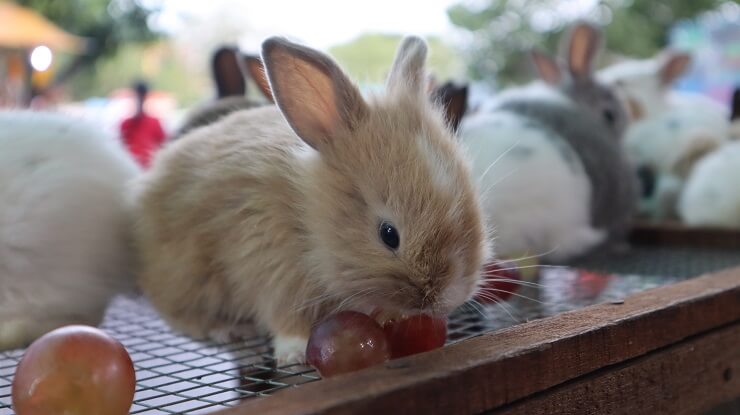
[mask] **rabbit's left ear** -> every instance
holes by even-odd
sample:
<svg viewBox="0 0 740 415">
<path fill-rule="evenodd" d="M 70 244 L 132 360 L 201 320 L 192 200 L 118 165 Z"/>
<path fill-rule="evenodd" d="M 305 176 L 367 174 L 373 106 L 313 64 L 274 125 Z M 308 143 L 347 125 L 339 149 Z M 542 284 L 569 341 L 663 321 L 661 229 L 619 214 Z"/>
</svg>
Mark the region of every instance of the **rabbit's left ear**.
<svg viewBox="0 0 740 415">
<path fill-rule="evenodd" d="M 358 122 L 364 118 L 368 110 L 367 106 L 360 92 L 335 62 L 328 56 L 320 52 L 278 37 L 270 37 L 262 43 L 262 61 L 265 66 L 271 90 L 277 105 L 293 130 L 306 143 L 319 151 L 326 146 L 332 145 L 333 141 L 340 138 L 344 132 L 353 130 Z"/>
<path fill-rule="evenodd" d="M 560 85 L 563 77 L 560 67 L 554 58 L 539 50 L 535 49 L 530 52 L 530 56 L 541 79 L 547 83 L 555 86 Z"/>
<path fill-rule="evenodd" d="M 686 53 L 673 51 L 666 52 L 659 70 L 659 74 L 662 85 L 666 85 L 667 86 L 671 84 L 682 75 L 683 75 L 688 68 L 691 61 L 691 56 Z"/>
</svg>

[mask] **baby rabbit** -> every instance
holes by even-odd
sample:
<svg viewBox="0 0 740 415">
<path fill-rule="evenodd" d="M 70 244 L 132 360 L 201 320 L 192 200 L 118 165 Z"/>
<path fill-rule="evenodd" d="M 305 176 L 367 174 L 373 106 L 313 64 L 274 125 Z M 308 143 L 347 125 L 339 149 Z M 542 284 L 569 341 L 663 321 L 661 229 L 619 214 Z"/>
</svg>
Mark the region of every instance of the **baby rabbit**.
<svg viewBox="0 0 740 415">
<path fill-rule="evenodd" d="M 138 166 L 115 137 L 106 135 L 97 127 L 75 118 L 60 114 L 17 111 L 2 111 L 0 118 L 0 350 L 23 347 L 48 331 L 67 324 L 98 325 L 112 295 L 131 291 L 136 282 L 130 271 L 131 256 L 128 231 L 130 224 L 124 199 L 126 184 L 140 172 Z"/>
<path fill-rule="evenodd" d="M 736 179 L 740 169 L 740 142 L 733 139 L 697 162 L 695 167 L 687 178 L 685 187 L 678 198 L 678 210 L 681 220 L 689 225 L 708 226 L 740 227 L 740 189 L 737 185 Z M 740 88 L 736 88 L 733 94 L 730 120 L 735 127 L 740 127 Z"/>
<path fill-rule="evenodd" d="M 627 59 L 600 70 L 596 75 L 599 80 L 618 90 L 627 103 L 631 119 L 635 121 L 651 118 L 662 113 L 678 108 L 688 108 L 703 116 L 702 122 L 713 126 L 713 129 L 725 129 L 727 124 L 727 110 L 720 104 L 701 94 L 670 90 L 673 83 L 683 75 L 691 64 L 691 56 L 687 53 L 665 49 L 650 59 Z"/>
<path fill-rule="evenodd" d="M 443 118 L 441 109 L 431 104 L 424 87 L 427 44 L 414 36 L 402 40 L 387 81 L 387 94 L 366 99 L 331 58 L 316 51 L 274 36 L 263 43 L 262 56 L 276 105 L 235 112 L 213 124 L 195 130 L 159 153 L 151 170 L 138 182 L 136 238 L 140 257 L 140 287 L 169 323 L 192 336 L 221 338 L 239 332 L 241 323 L 251 320 L 274 336 L 275 354 L 280 364 L 305 361 L 306 342 L 313 323 L 339 309 L 413 311 L 446 314 L 472 297 L 480 282 L 480 270 L 490 251 L 477 193 L 468 165 Z"/>
<path fill-rule="evenodd" d="M 671 91 L 671 85 L 689 68 L 691 56 L 682 52 L 666 50 L 652 58 L 641 60 L 627 60 L 601 70 L 598 74 L 598 78 L 619 90 L 627 103 L 633 121 L 626 133 L 624 142 L 627 153 L 640 173 L 643 184 L 641 214 L 657 220 L 677 219 L 676 204 L 686 178 L 698 160 L 723 145 L 730 138 L 726 109 L 711 99 L 698 94 L 675 91 Z"/>
<path fill-rule="evenodd" d="M 497 254 L 502 256 L 541 255 L 545 261 L 563 262 L 588 252 L 604 241 L 612 247 L 623 243 L 630 226 L 636 203 L 636 177 L 622 151 L 619 141 L 626 122 L 624 109 L 611 90 L 593 79 L 592 62 L 599 48 L 600 36 L 597 29 L 585 23 L 579 23 L 572 28 L 567 39 L 567 73 L 553 60 L 540 53 L 533 55 L 544 82 L 504 91 L 493 107 L 469 117 L 461 125 L 461 139 L 473 157 L 475 174 L 482 183 L 485 194 L 483 202 L 491 223 L 495 224 Z"/>
<path fill-rule="evenodd" d="M 716 226 L 740 228 L 740 188 L 737 183 L 737 178 L 740 173 L 740 142 L 732 141 L 697 162 L 696 166 L 687 180 L 678 200 L 678 210 L 681 220 L 685 223 L 692 226 Z"/>
<path fill-rule="evenodd" d="M 255 100 L 246 97 L 247 79 L 252 79 L 268 103 L 272 102 L 272 96 L 262 63 L 259 57 L 241 53 L 236 47 L 222 46 L 216 50 L 212 58 L 212 75 L 218 98 L 213 102 L 207 103 L 188 114 L 183 124 L 173 136 L 172 140 L 180 137 L 195 128 L 212 123 L 234 111 L 266 105 L 265 102 Z"/>
</svg>

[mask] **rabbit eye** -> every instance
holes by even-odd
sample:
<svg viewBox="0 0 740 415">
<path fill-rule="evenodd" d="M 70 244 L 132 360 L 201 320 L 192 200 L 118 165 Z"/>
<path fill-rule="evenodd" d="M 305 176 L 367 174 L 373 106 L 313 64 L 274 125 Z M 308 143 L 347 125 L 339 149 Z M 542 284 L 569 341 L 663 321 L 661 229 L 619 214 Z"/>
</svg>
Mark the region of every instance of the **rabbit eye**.
<svg viewBox="0 0 740 415">
<path fill-rule="evenodd" d="M 400 243 L 400 237 L 396 229 L 393 225 L 388 222 L 381 222 L 379 229 L 379 234 L 380 238 L 386 246 L 390 249 L 394 250 L 398 248 Z"/>
<path fill-rule="evenodd" d="M 603 116 L 608 125 L 613 125 L 615 121 L 615 115 L 613 111 L 609 109 L 605 109 L 604 111 L 603 109 Z"/>
</svg>

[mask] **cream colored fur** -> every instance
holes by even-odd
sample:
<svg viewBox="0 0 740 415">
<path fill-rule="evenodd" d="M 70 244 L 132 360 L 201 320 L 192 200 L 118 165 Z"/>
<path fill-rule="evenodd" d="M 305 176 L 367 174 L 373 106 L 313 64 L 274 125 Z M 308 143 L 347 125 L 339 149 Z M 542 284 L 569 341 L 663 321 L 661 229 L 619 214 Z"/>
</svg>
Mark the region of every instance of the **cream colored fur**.
<svg viewBox="0 0 740 415">
<path fill-rule="evenodd" d="M 277 106 L 235 112 L 214 124 L 193 131 L 161 152 L 139 185 L 136 198 L 139 219 L 136 230 L 140 259 L 140 285 L 153 304 L 173 326 L 194 336 L 206 336 L 252 320 L 275 337 L 276 354 L 281 363 L 302 361 L 311 326 L 332 311 L 349 308 L 367 310 L 373 307 L 447 313 L 472 296 L 480 281 L 479 270 L 490 253 L 477 194 L 467 163 L 443 120 L 442 111 L 428 102 L 423 86 L 426 46 L 419 38 L 407 38 L 401 45 L 389 77 L 387 94 L 366 101 L 331 59 L 320 53 L 273 37 L 263 45 L 263 57 Z M 398 228 L 401 242 L 396 252 L 385 247 L 377 234 L 380 221 L 389 221 Z"/>
</svg>

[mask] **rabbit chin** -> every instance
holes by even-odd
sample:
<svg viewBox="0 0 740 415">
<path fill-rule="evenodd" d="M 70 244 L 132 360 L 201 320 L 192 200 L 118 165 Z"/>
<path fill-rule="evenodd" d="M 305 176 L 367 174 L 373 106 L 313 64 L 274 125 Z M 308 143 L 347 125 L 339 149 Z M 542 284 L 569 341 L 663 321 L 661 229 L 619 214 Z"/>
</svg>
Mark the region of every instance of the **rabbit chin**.
<svg viewBox="0 0 740 415">
<path fill-rule="evenodd" d="M 419 297 L 417 301 L 410 299 L 406 301 L 393 299 L 388 296 L 369 296 L 364 298 L 349 306 L 348 309 L 377 317 L 379 321 L 384 321 L 395 317 L 419 314 L 428 314 L 436 317 L 443 318 L 447 316 L 456 309 L 472 298 L 475 292 L 476 284 L 467 284 L 461 279 L 447 286 L 438 297 L 438 300 L 427 304 L 422 307 L 411 305 L 414 303 L 422 303 L 423 299 Z"/>
</svg>

